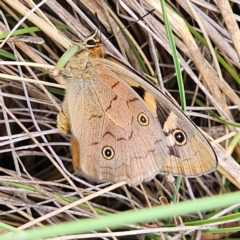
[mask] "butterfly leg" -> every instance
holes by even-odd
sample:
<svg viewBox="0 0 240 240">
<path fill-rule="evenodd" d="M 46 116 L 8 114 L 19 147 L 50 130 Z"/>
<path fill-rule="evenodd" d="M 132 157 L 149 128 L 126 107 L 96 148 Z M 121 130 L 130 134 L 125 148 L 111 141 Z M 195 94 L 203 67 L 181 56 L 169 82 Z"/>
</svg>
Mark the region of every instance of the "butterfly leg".
<svg viewBox="0 0 240 240">
<path fill-rule="evenodd" d="M 66 105 L 66 101 L 64 101 L 62 105 L 62 109 L 57 116 L 57 126 L 60 132 L 66 135 L 69 134 L 70 130 L 70 126 L 69 115 Z"/>
<path fill-rule="evenodd" d="M 70 133 L 70 121 L 68 109 L 66 105 L 67 104 L 65 100 L 64 100 L 62 104 L 62 109 L 57 116 L 57 126 L 60 132 L 66 135 Z M 73 165 L 75 169 L 79 168 L 79 148 L 77 139 L 73 136 L 72 135 L 71 144 L 71 149 L 73 161 Z"/>
<path fill-rule="evenodd" d="M 71 150 L 73 162 L 74 169 L 78 169 L 80 166 L 79 167 L 80 162 L 79 155 L 80 157 L 79 148 L 79 147 L 77 139 L 73 136 L 72 135 L 71 144 Z"/>
</svg>

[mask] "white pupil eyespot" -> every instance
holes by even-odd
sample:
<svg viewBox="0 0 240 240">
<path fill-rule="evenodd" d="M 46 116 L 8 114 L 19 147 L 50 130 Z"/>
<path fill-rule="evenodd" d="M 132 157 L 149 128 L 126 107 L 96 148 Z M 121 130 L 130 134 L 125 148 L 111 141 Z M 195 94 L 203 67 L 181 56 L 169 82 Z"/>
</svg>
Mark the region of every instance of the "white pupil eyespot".
<svg viewBox="0 0 240 240">
<path fill-rule="evenodd" d="M 115 154 L 113 149 L 114 148 L 107 146 L 102 149 L 102 153 L 103 157 L 107 160 L 111 160 L 114 156 L 114 154 Z"/>
</svg>

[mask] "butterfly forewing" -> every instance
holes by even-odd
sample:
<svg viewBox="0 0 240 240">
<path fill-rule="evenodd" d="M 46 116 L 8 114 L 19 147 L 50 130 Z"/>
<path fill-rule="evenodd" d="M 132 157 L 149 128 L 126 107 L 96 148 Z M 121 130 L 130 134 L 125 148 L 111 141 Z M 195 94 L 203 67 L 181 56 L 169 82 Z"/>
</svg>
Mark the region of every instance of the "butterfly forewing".
<svg viewBox="0 0 240 240">
<path fill-rule="evenodd" d="M 164 167 L 163 172 L 167 173 L 171 173 L 175 175 L 182 175 L 190 177 L 205 174 L 211 172 L 217 168 L 217 158 L 215 153 L 210 144 L 207 140 L 190 119 L 166 96 L 152 85 L 145 78 L 141 77 L 132 69 L 117 60 L 113 61 L 113 56 L 107 65 L 110 69 L 118 75 L 118 74 L 127 82 L 129 86 L 136 88 L 141 88 L 152 97 L 150 105 L 156 105 L 156 108 L 152 112 L 153 115 L 157 115 L 157 117 L 161 126 L 161 130 L 165 136 L 165 140 L 168 144 L 169 154 L 164 163 Z M 175 136 L 173 134 L 175 131 L 178 137 L 178 131 L 182 131 L 186 139 L 183 144 L 176 144 Z M 105 63 L 108 59 L 104 59 Z M 148 107 L 152 110 L 152 106 Z M 148 98 L 144 100 L 147 102 Z"/>
</svg>

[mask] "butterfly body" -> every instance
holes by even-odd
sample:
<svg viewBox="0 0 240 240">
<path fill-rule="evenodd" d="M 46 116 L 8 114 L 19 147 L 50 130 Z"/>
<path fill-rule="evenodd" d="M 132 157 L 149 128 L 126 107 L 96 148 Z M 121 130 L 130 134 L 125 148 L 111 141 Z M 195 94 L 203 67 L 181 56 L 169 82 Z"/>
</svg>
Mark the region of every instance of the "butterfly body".
<svg viewBox="0 0 240 240">
<path fill-rule="evenodd" d="M 124 180 L 130 185 L 136 185 L 143 181 L 150 181 L 157 173 L 170 173 L 174 175 L 197 176 L 215 170 L 217 163 L 216 156 L 208 142 L 190 120 L 162 93 L 140 76 L 132 69 L 112 58 L 105 57 L 103 48 L 99 42 L 81 51 L 70 60 L 67 66 L 70 70 L 72 75 L 68 80 L 66 93 L 61 112 L 58 116 L 58 128 L 65 133 L 72 132 L 72 145 L 73 165 L 84 177 L 99 182 L 116 182 Z"/>
</svg>

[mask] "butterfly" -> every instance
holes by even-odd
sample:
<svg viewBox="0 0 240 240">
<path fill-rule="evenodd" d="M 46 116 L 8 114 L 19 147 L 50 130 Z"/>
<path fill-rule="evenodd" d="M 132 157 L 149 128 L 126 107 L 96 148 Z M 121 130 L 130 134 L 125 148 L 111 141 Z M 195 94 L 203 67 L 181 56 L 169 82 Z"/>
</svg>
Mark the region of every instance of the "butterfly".
<svg viewBox="0 0 240 240">
<path fill-rule="evenodd" d="M 65 97 L 62 106 L 62 110 L 57 117 L 57 125 L 60 131 L 65 134 L 71 133 L 71 148 L 74 167 L 79 174 L 88 179 L 98 182 L 113 182 L 126 181 L 131 187 L 145 181 L 150 181 L 156 174 L 170 174 L 178 176 L 194 177 L 214 171 L 217 166 L 217 157 L 209 142 L 202 134 L 191 120 L 164 94 L 134 70 L 115 58 L 105 53 L 103 45 L 96 32 L 86 39 L 85 47 L 73 56 L 69 61 L 66 67 L 72 74 L 67 80 L 67 85 Z"/>
</svg>

